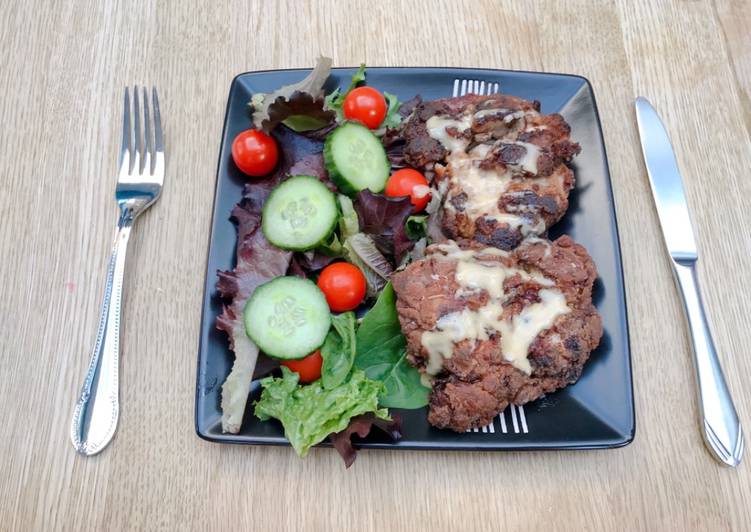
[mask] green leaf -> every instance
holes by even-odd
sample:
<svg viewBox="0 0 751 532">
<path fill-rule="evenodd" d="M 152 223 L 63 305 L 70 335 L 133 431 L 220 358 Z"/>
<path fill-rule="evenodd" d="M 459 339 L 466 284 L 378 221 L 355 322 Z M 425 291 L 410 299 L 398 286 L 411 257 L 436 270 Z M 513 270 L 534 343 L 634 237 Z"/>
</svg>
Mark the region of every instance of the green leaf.
<svg viewBox="0 0 751 532">
<path fill-rule="evenodd" d="M 397 408 L 420 408 L 428 404 L 429 401 L 430 389 L 422 385 L 419 372 L 408 363 L 406 356 L 406 349 L 392 370 L 387 378 L 383 380 L 385 388 L 384 392 L 379 397 L 379 405 L 384 407 Z"/>
<path fill-rule="evenodd" d="M 376 303 L 363 319 L 356 335 L 356 348 L 355 367 L 362 369 L 370 379 L 384 382 L 384 389 L 379 398 L 379 404 L 383 406 L 412 409 L 427 405 L 430 389 L 421 384 L 419 372 L 407 362 L 406 340 L 401 331 L 396 308 L 396 297 L 392 286 L 389 282 L 381 293 Z"/>
<path fill-rule="evenodd" d="M 338 257 L 342 255 L 344 249 L 336 233 L 332 233 L 332 234 L 329 240 L 317 247 L 316 250 L 317 251 L 324 255 L 332 257 Z"/>
<path fill-rule="evenodd" d="M 350 85 L 348 86 L 347 90 L 344 94 L 345 96 L 351 91 L 355 88 L 361 83 L 365 82 L 366 76 L 366 67 L 365 63 L 361 63 L 358 69 L 351 79 Z"/>
<path fill-rule="evenodd" d="M 329 332 L 321 349 L 321 353 L 323 360 L 321 379 L 325 389 L 333 389 L 345 381 L 351 370 L 354 362 L 356 341 L 355 336 L 355 316 L 353 312 L 346 312 L 341 314 L 332 316 L 333 329 Z"/>
<path fill-rule="evenodd" d="M 341 211 L 341 216 L 339 222 L 339 227 L 342 241 L 359 232 L 359 220 L 352 201 L 348 196 L 339 193 L 338 198 Z"/>
<path fill-rule="evenodd" d="M 336 121 L 341 123 L 344 119 L 343 110 L 342 106 L 343 104 L 343 96 L 341 95 L 341 91 L 338 87 L 324 98 L 324 108 L 328 110 L 334 111 L 336 114 Z"/>
<path fill-rule="evenodd" d="M 399 112 L 400 103 L 397 96 L 387 92 L 383 92 L 388 105 L 387 113 L 379 129 L 382 129 L 387 127 L 394 128 L 401 124 L 402 118 Z"/>
<path fill-rule="evenodd" d="M 427 230 L 427 223 L 428 215 L 422 214 L 424 215 L 412 215 L 408 217 L 405 223 L 405 230 L 408 237 L 412 240 L 418 240 L 426 236 Z"/>
<path fill-rule="evenodd" d="M 309 385 L 299 386 L 299 375 L 282 366 L 282 378 L 267 377 L 261 380 L 262 391 L 260 400 L 255 403 L 255 415 L 263 421 L 273 417 L 281 421 L 286 436 L 299 456 L 304 457 L 312 446 L 320 442 L 330 434 L 340 432 L 346 428 L 353 417 L 370 412 L 382 419 L 391 420 L 386 408 L 378 408 L 378 396 L 385 385 L 367 378 L 363 371 L 355 370 L 349 380 L 332 389 L 325 389 L 320 379 Z"/>
<path fill-rule="evenodd" d="M 324 102 L 324 108 L 336 112 L 336 120 L 340 122 L 344 121 L 344 116 L 342 107 L 347 94 L 355 88 L 361 83 L 365 81 L 366 74 L 365 71 L 365 65 L 363 62 L 351 79 L 350 83 L 346 91 L 343 92 L 338 88 L 325 97 Z"/>
<path fill-rule="evenodd" d="M 304 131 L 308 129 L 295 129 L 295 127 L 306 127 L 311 125 L 310 120 L 302 121 L 299 117 L 304 116 L 316 121 L 320 121 L 324 125 L 331 122 L 332 118 L 331 112 L 325 109 L 323 100 L 324 92 L 324 85 L 330 74 L 332 61 L 329 57 L 319 57 L 313 70 L 302 80 L 296 83 L 284 86 L 268 94 L 256 93 L 251 98 L 250 104 L 252 122 L 254 127 L 268 132 L 274 129 L 279 122 L 293 120 L 291 127 L 297 131 Z"/>
<path fill-rule="evenodd" d="M 301 115 L 294 115 L 285 119 L 282 123 L 291 129 L 297 132 L 303 132 L 317 130 L 327 125 L 331 120 L 327 121 L 315 116 Z"/>
<path fill-rule="evenodd" d="M 356 233 L 345 240 L 343 244 L 345 251 L 347 260 L 357 266 L 362 272 L 366 279 L 368 297 L 376 297 L 382 288 L 386 285 L 386 281 L 393 272 L 393 267 L 377 248 L 374 241 L 370 236 L 363 233 Z"/>
</svg>

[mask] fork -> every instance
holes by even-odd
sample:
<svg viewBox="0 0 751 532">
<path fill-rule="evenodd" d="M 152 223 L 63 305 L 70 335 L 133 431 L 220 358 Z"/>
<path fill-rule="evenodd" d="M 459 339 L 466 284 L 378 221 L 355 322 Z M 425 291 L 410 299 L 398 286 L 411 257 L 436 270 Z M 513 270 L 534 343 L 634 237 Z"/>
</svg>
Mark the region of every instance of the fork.
<svg viewBox="0 0 751 532">
<path fill-rule="evenodd" d="M 105 290 L 96 342 L 86 376 L 73 415 L 71 433 L 73 445 L 79 453 L 89 456 L 99 453 L 111 440 L 115 432 L 119 416 L 119 389 L 118 384 L 120 319 L 125 261 L 128 242 L 134 220 L 156 201 L 161 193 L 165 170 L 165 161 L 160 113 L 156 87 L 152 87 L 153 114 L 150 114 L 147 88 L 141 88 L 143 102 L 140 106 L 138 86 L 133 88 L 133 105 L 131 109 L 130 94 L 126 86 L 124 97 L 122 140 L 119 156 L 119 170 L 115 196 L 120 212 L 108 267 Z M 134 120 L 131 128 L 131 114 Z"/>
</svg>

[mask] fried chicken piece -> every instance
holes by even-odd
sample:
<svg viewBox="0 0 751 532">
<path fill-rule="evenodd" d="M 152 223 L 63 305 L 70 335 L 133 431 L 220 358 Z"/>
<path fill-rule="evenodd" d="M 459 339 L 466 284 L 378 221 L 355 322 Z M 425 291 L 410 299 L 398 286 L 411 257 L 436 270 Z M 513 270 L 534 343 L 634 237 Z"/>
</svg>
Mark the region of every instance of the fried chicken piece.
<svg viewBox="0 0 751 532">
<path fill-rule="evenodd" d="M 541 115 L 539 102 L 530 102 L 510 95 L 466 96 L 424 102 L 418 105 L 402 129 L 405 161 L 411 165 L 435 173 L 434 187 L 441 192 L 443 199 L 442 228 L 447 237 L 472 239 L 507 250 L 514 249 L 524 237 L 542 235 L 563 216 L 568 207 L 568 195 L 574 184 L 574 174 L 567 165 L 580 150 L 579 144 L 570 141 L 570 127 L 560 114 Z"/>
<path fill-rule="evenodd" d="M 434 376 L 428 420 L 432 425 L 461 432 L 487 424 L 510 403 L 523 404 L 577 381 L 592 350 L 596 348 L 602 335 L 601 319 L 592 303 L 592 287 L 597 275 L 594 264 L 585 249 L 566 235 L 553 242 L 536 238 L 526 239 L 516 250 L 507 253 L 475 243 L 464 243 L 460 246 L 453 242 L 429 246 L 425 257 L 393 275 L 392 282 L 397 295 L 397 310 L 408 345 L 409 361 L 422 372 Z"/>
</svg>

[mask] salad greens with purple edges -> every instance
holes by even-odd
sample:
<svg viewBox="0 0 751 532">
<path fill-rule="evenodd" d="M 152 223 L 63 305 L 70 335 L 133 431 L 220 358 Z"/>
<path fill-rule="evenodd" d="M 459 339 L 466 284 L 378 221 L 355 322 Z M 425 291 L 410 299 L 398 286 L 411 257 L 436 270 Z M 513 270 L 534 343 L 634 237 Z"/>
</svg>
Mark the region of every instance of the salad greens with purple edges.
<svg viewBox="0 0 751 532">
<path fill-rule="evenodd" d="M 428 215 L 422 212 L 430 197 L 426 178 L 412 169 L 409 178 L 400 178 L 398 146 L 392 144 L 395 130 L 414 107 L 414 99 L 402 105 L 396 96 L 367 85 L 365 64 L 361 64 L 346 87 L 324 93 L 331 71 L 331 59 L 321 58 L 307 77 L 268 94 L 254 94 L 249 102 L 250 128 L 233 141 L 232 154 L 238 172 L 254 177 L 247 182 L 240 205 L 254 207 L 233 212 L 239 228 L 236 268 L 219 274 L 219 295 L 228 301 L 217 325 L 227 333 L 237 360 L 222 389 L 223 429 L 228 432 L 238 432 L 248 398 L 253 367 L 271 370 L 260 382 L 262 390 L 252 409 L 261 421 L 278 420 L 295 451 L 304 458 L 311 447 L 329 438 L 349 467 L 356 457 L 352 436 L 365 437 L 374 426 L 396 440 L 400 437 L 399 415 L 389 413 L 388 408 L 419 409 L 428 403 L 429 389 L 421 384 L 419 372 L 407 362 L 406 341 L 401 332 L 390 275 L 424 248 Z M 256 365 L 257 357 L 272 357 L 277 363 Z M 319 311 L 327 303 L 330 312 Z"/>
</svg>

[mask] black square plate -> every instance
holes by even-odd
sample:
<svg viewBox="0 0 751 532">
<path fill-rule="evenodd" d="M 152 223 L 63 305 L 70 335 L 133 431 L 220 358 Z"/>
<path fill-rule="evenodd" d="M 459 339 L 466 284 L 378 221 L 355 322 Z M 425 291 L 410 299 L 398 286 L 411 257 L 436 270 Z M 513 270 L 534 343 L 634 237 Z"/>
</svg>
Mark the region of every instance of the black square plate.
<svg viewBox="0 0 751 532">
<path fill-rule="evenodd" d="M 498 83 L 502 92 L 540 102 L 544 113 L 560 112 L 572 127 L 571 138 L 582 145 L 582 152 L 573 162 L 577 185 L 570 195 L 570 207 L 563 220 L 550 230 L 551 239 L 567 233 L 589 250 L 600 273 L 594 292 L 595 304 L 603 318 L 604 336 L 576 384 L 522 407 L 510 407 L 486 427 L 463 434 L 433 428 L 427 422 L 425 409 L 398 412 L 403 417 L 403 438 L 395 444 L 377 434 L 362 441 L 362 447 L 438 449 L 496 449 L 605 448 L 627 445 L 634 437 L 634 411 L 625 297 L 618 234 L 607 161 L 600 123 L 591 85 L 585 78 L 569 75 L 478 69 L 428 68 L 367 68 L 368 84 L 406 100 L 419 93 L 425 100 L 451 96 L 458 80 L 478 80 L 486 91 L 489 83 Z M 306 69 L 244 73 L 236 77 L 231 85 L 220 153 L 205 288 L 198 363 L 196 403 L 196 430 L 200 437 L 216 442 L 258 444 L 286 444 L 282 429 L 277 421 L 259 422 L 248 407 L 240 434 L 222 434 L 220 404 L 221 384 L 229 373 L 233 359 L 225 334 L 215 329 L 215 319 L 221 311 L 221 302 L 215 292 L 216 270 L 231 270 L 234 261 L 236 230 L 229 218 L 233 206 L 240 199 L 243 183 L 231 162 L 231 139 L 250 126 L 246 106 L 254 92 L 267 92 L 305 77 Z M 329 83 L 331 87 L 347 84 L 355 69 L 334 69 Z M 257 398 L 260 392 L 257 380 L 253 384 L 249 403 Z"/>
</svg>

